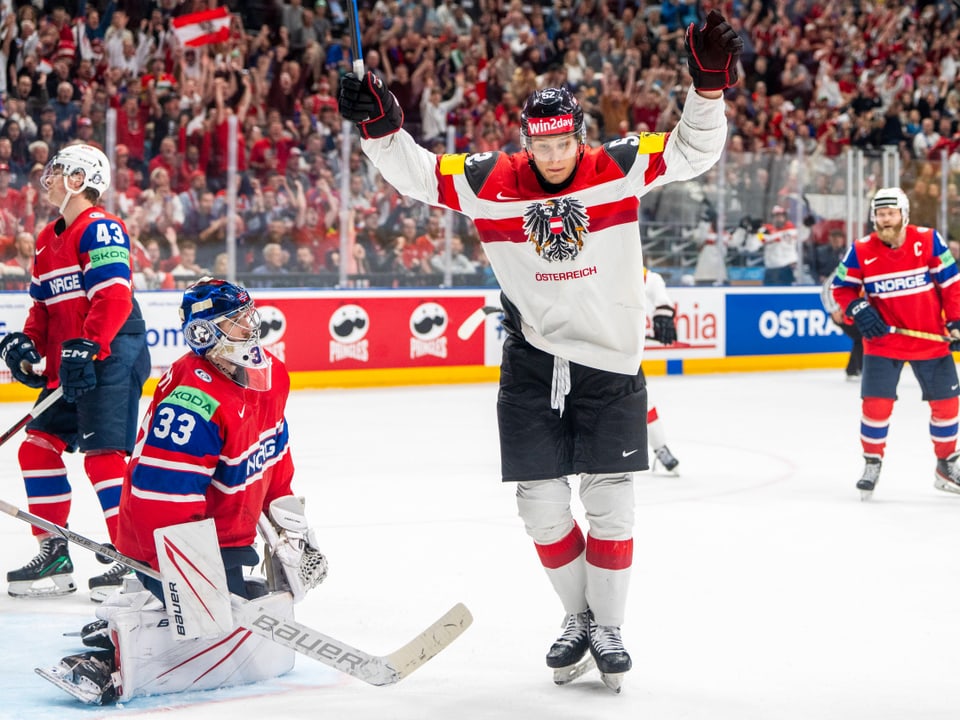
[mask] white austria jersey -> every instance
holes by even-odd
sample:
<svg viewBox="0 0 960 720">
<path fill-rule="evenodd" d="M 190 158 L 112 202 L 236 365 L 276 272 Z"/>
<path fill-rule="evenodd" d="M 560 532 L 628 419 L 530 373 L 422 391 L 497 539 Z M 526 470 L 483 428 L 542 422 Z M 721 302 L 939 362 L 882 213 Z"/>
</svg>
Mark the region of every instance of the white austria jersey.
<svg viewBox="0 0 960 720">
<path fill-rule="evenodd" d="M 437 155 L 421 147 L 403 130 L 382 138 L 362 140 L 362 148 L 382 174 L 400 193 L 434 206 L 447 207 L 472 218 L 505 297 L 521 312 L 523 336 L 531 345 L 566 360 L 594 368 L 631 375 L 636 373 L 642 358 L 645 319 L 642 248 L 638 222 L 640 197 L 661 184 L 696 177 L 717 163 L 726 141 L 725 102 L 702 98 L 691 88 L 686 98 L 682 117 L 672 132 L 631 135 L 585 151 L 571 184 L 558 194 L 546 193 L 539 184 L 523 151 L 512 155 L 497 152 L 466 155 Z"/>
</svg>

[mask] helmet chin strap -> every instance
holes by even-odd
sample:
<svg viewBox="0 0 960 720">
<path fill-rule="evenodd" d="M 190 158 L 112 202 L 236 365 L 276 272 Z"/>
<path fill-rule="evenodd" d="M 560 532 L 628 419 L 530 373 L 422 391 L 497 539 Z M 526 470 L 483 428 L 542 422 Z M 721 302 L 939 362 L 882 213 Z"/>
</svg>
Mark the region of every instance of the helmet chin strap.
<svg viewBox="0 0 960 720">
<path fill-rule="evenodd" d="M 72 191 L 68 185 L 68 178 L 64 175 L 62 178 L 65 192 L 65 196 L 58 209 L 61 216 L 65 214 L 65 209 L 70 200 L 76 195 L 79 194 L 79 191 Z"/>
</svg>

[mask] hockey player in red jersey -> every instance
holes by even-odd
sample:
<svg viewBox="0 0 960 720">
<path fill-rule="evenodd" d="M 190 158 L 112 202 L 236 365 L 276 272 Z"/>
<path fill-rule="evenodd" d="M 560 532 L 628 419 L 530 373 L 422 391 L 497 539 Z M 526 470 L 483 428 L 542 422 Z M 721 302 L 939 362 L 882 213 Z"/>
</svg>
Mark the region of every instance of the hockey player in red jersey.
<svg viewBox="0 0 960 720">
<path fill-rule="evenodd" d="M 117 547 L 120 552 L 159 570 L 154 532 L 159 528 L 213 518 L 229 591 L 244 598 L 254 598 L 283 617 L 292 613 L 292 605 L 325 578 L 328 565 L 304 516 L 302 499 L 292 495 L 293 468 L 285 412 L 290 380 L 284 365 L 260 345 L 260 315 L 245 288 L 222 280 L 204 278 L 185 290 L 180 309 L 183 333 L 191 352 L 178 359 L 161 379 L 141 426 L 123 485 L 119 515 Z M 178 640 L 164 609 L 161 582 L 140 574 L 130 579 L 97 610 L 100 621 L 84 627 L 83 643 L 102 649 L 65 657 L 58 666 L 40 674 L 87 703 L 101 704 L 143 695 L 202 689 L 253 682 L 281 674 L 293 667 L 293 651 L 239 629 L 212 639 Z M 243 569 L 261 563 L 253 542 L 263 521 L 274 529 L 267 535 L 267 581 L 244 577 Z"/>
<path fill-rule="evenodd" d="M 838 267 L 833 283 L 833 297 L 863 335 L 864 355 L 861 379 L 862 414 L 860 434 L 866 467 L 857 485 L 863 500 L 871 497 L 878 480 L 899 379 L 905 363 L 909 362 L 922 390 L 922 398 L 930 404 L 929 431 L 936 459 L 935 488 L 960 494 L 960 465 L 957 461 L 958 409 L 958 377 L 950 350 L 960 348 L 960 273 L 947 245 L 935 229 L 909 225 L 909 199 L 899 187 L 878 189 L 871 202 L 871 217 L 875 230 L 852 245 Z M 898 329 L 929 334 L 931 338 L 909 336 Z M 940 339 L 948 334 L 957 339 L 950 343 Z"/>
<path fill-rule="evenodd" d="M 30 293 L 33 302 L 22 332 L 9 333 L 0 343 L 0 355 L 17 381 L 41 390 L 40 400 L 59 386 L 64 396 L 27 426 L 27 434 L 18 454 L 30 512 L 60 525 L 67 525 L 71 502 L 71 486 L 61 454 L 78 450 L 84 454 L 84 469 L 98 496 L 111 541 L 115 538 L 119 497 L 128 454 L 133 450 L 142 387 L 151 370 L 144 323 L 133 295 L 130 243 L 123 221 L 96 205 L 110 186 L 111 174 L 106 156 L 96 147 L 80 144 L 64 147 L 48 163 L 40 180 L 50 203 L 59 210 L 59 216 L 38 234 Z M 7 573 L 9 595 L 16 597 L 64 595 L 76 591 L 66 541 L 34 527 L 41 551 L 28 565 Z M 125 568 L 115 563 L 105 574 L 89 579 L 91 599 L 98 601 L 121 584 Z M 33 367 L 46 358 L 44 373 L 39 375 Z"/>
<path fill-rule="evenodd" d="M 565 682 L 564 669 L 577 664 L 589 649 L 606 681 L 617 690 L 632 662 L 621 640 L 632 556 L 633 472 L 647 468 L 646 391 L 639 371 L 646 321 L 638 217 L 640 196 L 667 182 L 695 177 L 716 163 L 727 134 L 722 91 L 736 81 L 737 58 L 743 42 L 715 10 L 701 27 L 688 27 L 688 65 L 694 84 L 686 96 L 681 117 L 673 132 L 631 135 L 595 148 L 586 147 L 583 109 L 567 88 L 538 89 L 525 100 L 521 116 L 522 151 L 514 154 L 491 152 L 439 156 L 421 147 L 402 128 L 403 114 L 395 98 L 374 74 L 343 76 L 337 100 L 341 116 L 358 124 L 364 152 L 398 192 L 431 205 L 450 208 L 472 218 L 501 288 L 506 332 L 498 401 L 502 479 L 516 483 L 519 513 L 566 613 L 563 633 L 547 654 L 547 665 L 561 672 L 554 679 Z M 571 513 L 569 475 L 579 475 L 579 491 L 589 525 L 586 538 Z"/>
</svg>

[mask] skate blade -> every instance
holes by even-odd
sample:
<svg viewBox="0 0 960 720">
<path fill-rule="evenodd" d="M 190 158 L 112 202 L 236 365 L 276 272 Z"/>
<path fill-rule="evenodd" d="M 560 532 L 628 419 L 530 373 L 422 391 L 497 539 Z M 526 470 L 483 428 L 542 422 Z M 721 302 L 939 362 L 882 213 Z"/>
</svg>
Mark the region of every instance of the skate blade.
<svg viewBox="0 0 960 720">
<path fill-rule="evenodd" d="M 960 488 L 952 483 L 948 482 L 937 476 L 934 483 L 935 488 L 944 492 L 955 494 L 960 494 Z"/>
<path fill-rule="evenodd" d="M 601 679 L 604 685 L 615 693 L 619 694 L 622 689 L 624 673 L 601 673 Z"/>
<path fill-rule="evenodd" d="M 596 667 L 593 657 L 588 655 L 587 657 L 577 663 L 561 668 L 554 669 L 554 682 L 558 685 L 564 685 L 569 683 L 583 675 Z"/>
<path fill-rule="evenodd" d="M 111 585 L 109 586 L 102 586 L 90 589 L 90 600 L 95 603 L 102 603 L 115 593 L 122 589 L 122 585 Z"/>
<path fill-rule="evenodd" d="M 11 597 L 20 598 L 56 597 L 67 595 L 76 591 L 77 587 L 70 575 L 56 575 L 42 580 L 11 581 L 8 586 L 8 593 Z"/>
<path fill-rule="evenodd" d="M 82 702 L 93 705 L 101 705 L 102 701 L 100 689 L 93 686 L 88 680 L 84 679 L 89 687 L 82 684 L 78 685 L 70 679 L 71 672 L 60 666 L 50 668 L 35 668 L 35 672 L 42 677 Z"/>
<path fill-rule="evenodd" d="M 868 501 L 872 498 L 873 494 L 873 490 L 860 490 L 860 499 L 864 502 Z"/>
</svg>

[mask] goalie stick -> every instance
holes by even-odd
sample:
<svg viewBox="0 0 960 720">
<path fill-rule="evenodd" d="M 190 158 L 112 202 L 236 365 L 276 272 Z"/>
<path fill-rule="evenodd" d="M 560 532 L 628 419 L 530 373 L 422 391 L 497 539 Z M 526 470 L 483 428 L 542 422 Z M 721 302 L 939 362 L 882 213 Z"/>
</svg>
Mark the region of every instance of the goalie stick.
<svg viewBox="0 0 960 720">
<path fill-rule="evenodd" d="M 459 339 L 465 341 L 469 339 L 484 322 L 487 315 L 501 313 L 502 309 L 495 306 L 484 306 L 474 311 L 458 328 L 457 335 Z"/>
<path fill-rule="evenodd" d="M 458 603 L 416 637 L 395 651 L 386 655 L 374 655 L 353 647 L 289 618 L 280 617 L 255 602 L 231 595 L 230 600 L 237 624 L 255 634 L 277 643 L 344 673 L 375 686 L 394 685 L 431 659 L 463 633 L 472 624 L 472 615 L 462 603 Z M 99 543 L 0 500 L 0 511 L 123 564 L 154 579 L 163 581 L 162 575 L 149 566 L 122 554 L 111 546 Z"/>
<path fill-rule="evenodd" d="M 4 444 L 30 422 L 48 409 L 62 397 L 62 388 L 57 387 L 40 402 L 36 404 L 33 408 L 10 428 L 0 436 L 0 445 Z"/>
</svg>

